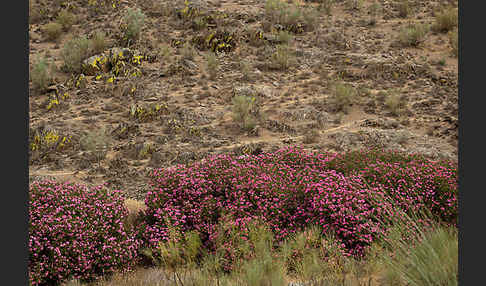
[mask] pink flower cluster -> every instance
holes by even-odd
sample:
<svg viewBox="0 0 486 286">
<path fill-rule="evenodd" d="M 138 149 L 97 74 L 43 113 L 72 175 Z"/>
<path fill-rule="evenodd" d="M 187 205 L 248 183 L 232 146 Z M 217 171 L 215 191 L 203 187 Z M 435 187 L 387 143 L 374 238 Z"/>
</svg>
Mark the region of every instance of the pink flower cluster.
<svg viewBox="0 0 486 286">
<path fill-rule="evenodd" d="M 30 185 L 29 230 L 29 247 L 30 253 L 28 267 L 31 285 L 50 285 L 70 278 L 89 279 L 101 274 L 110 272 L 116 269 L 129 267 L 136 261 L 138 249 L 141 243 L 134 238 L 133 230 L 126 229 L 123 222 L 128 213 L 123 204 L 123 199 L 117 191 L 109 192 L 101 186 L 96 188 L 88 189 L 84 186 L 68 183 L 63 184 L 52 181 L 35 182 Z"/>
<path fill-rule="evenodd" d="M 434 162 L 417 155 L 406 155 L 395 152 L 372 150 L 339 154 L 319 154 L 309 153 L 297 148 L 286 148 L 275 152 L 239 158 L 228 155 L 213 156 L 201 162 L 186 166 L 181 165 L 168 169 L 157 169 L 152 172 L 152 188 L 147 194 L 145 202 L 148 208 L 142 234 L 149 246 L 156 247 L 159 241 L 167 239 L 166 219 L 184 231 L 197 230 L 205 243 L 210 249 L 218 235 L 217 226 L 224 214 L 233 217 L 232 225 L 242 227 L 250 221 L 258 219 L 270 226 L 277 240 L 281 240 L 311 225 L 318 225 L 325 231 L 333 231 L 346 249 L 349 255 L 361 256 L 373 240 L 386 229 L 383 223 L 390 216 L 389 209 L 400 208 L 406 211 L 429 210 L 448 222 L 454 222 L 457 217 L 457 167 L 451 162 Z M 376 201 L 377 197 L 390 197 L 398 204 Z"/>
</svg>

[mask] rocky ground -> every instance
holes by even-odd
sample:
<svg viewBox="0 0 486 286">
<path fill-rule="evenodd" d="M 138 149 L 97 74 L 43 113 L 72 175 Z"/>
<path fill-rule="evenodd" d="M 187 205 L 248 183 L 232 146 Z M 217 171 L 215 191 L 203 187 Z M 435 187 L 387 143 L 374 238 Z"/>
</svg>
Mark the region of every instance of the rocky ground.
<svg viewBox="0 0 486 286">
<path fill-rule="evenodd" d="M 405 46 L 399 42 L 401 29 L 411 23 L 434 24 L 438 11 L 450 4 L 457 6 L 457 1 L 409 1 L 410 15 L 401 18 L 399 1 L 334 1 L 328 15 L 322 1 L 297 1 L 293 6 L 309 14 L 289 26 L 273 22 L 264 1 L 234 0 L 164 1 L 42 1 L 33 1 L 29 30 L 31 67 L 41 55 L 51 64 L 51 79 L 46 89 L 30 87 L 30 132 L 29 171 L 31 179 L 48 178 L 92 184 L 108 183 L 110 188 L 123 190 L 129 198 L 143 200 L 147 187 L 147 173 L 154 168 L 194 162 L 212 154 L 225 153 L 245 154 L 276 150 L 285 145 L 299 145 L 309 150 L 337 152 L 372 146 L 424 154 L 436 158 L 457 158 L 458 103 L 458 62 L 452 51 L 447 33 L 430 31 L 417 46 Z M 91 39 L 96 31 L 105 32 L 107 44 L 103 51 L 91 52 L 81 72 L 70 73 L 64 68 L 63 49 L 68 40 L 82 34 Z M 138 40 L 127 42 L 123 36 L 126 8 L 139 8 L 146 15 Z M 63 8 L 75 15 L 75 23 L 55 40 L 48 40 L 46 24 L 54 21 Z M 233 99 L 241 94 L 254 99 L 251 111 L 252 125 L 233 118 Z M 276 68 L 275 54 L 285 40 L 278 30 L 288 30 L 291 38 L 287 46 L 288 66 Z M 341 83 L 347 85 L 353 96 L 338 98 L 336 88 Z M 208 66 L 207 56 L 216 54 L 217 67 Z"/>
</svg>

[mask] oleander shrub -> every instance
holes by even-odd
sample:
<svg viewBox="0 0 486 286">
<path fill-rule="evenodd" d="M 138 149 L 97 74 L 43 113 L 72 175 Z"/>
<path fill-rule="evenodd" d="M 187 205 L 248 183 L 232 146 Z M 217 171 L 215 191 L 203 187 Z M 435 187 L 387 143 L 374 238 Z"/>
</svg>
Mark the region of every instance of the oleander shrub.
<svg viewBox="0 0 486 286">
<path fill-rule="evenodd" d="M 451 161 L 432 161 L 422 156 L 378 150 L 371 150 L 338 154 L 316 154 L 293 148 L 286 148 L 273 153 L 265 153 L 243 157 L 224 155 L 214 156 L 190 165 L 179 165 L 166 169 L 156 169 L 151 174 L 151 188 L 147 194 L 145 202 L 147 207 L 145 220 L 140 229 L 140 236 L 144 238 L 147 247 L 157 247 L 159 242 L 168 239 L 167 217 L 170 223 L 179 227 L 182 232 L 197 231 L 205 248 L 214 250 L 219 237 L 223 234 L 228 238 L 233 231 L 244 233 L 248 224 L 257 220 L 266 224 L 275 235 L 275 241 L 280 242 L 312 225 L 317 225 L 325 233 L 333 233 L 338 244 L 342 246 L 346 254 L 361 258 L 371 244 L 387 230 L 383 221 L 391 221 L 402 212 L 409 213 L 424 210 L 430 211 L 437 218 L 453 225 L 457 219 L 457 166 Z M 239 255 L 232 254 L 233 244 L 228 242 L 226 258 L 230 261 Z M 220 230 L 221 222 L 229 227 L 224 231 Z"/>
<path fill-rule="evenodd" d="M 89 189 L 84 186 L 70 183 L 59 183 L 47 180 L 34 182 L 30 185 L 29 228 L 29 258 L 28 269 L 31 285 L 52 285 L 65 280 L 74 279 L 89 280 L 103 274 L 108 274 L 118 269 L 127 269 L 136 263 L 138 250 L 140 242 L 134 236 L 133 229 L 124 227 L 124 221 L 129 213 L 123 204 L 123 198 L 118 191 L 108 191 L 105 187 L 101 186 Z"/>
<path fill-rule="evenodd" d="M 446 160 L 433 161 L 417 154 L 408 155 L 395 151 L 373 149 L 371 150 L 352 151 L 344 154 L 340 154 L 327 164 L 330 168 L 348 175 L 357 175 L 372 188 L 379 188 L 385 191 L 386 196 L 393 199 L 401 208 L 409 214 L 418 211 L 429 211 L 435 216 L 445 222 L 453 224 L 457 223 L 458 207 L 457 197 L 458 191 L 458 182 L 457 163 Z"/>
</svg>

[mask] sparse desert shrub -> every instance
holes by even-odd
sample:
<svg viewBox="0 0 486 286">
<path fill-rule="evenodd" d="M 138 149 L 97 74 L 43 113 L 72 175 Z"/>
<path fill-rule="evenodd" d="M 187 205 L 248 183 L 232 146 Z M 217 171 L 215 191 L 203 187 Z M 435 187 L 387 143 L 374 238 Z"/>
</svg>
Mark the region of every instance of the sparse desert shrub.
<svg viewBox="0 0 486 286">
<path fill-rule="evenodd" d="M 270 62 L 270 67 L 271 69 L 284 70 L 288 69 L 290 65 L 292 60 L 291 56 L 291 52 L 289 46 L 285 45 L 278 45 L 276 48 L 275 52 L 271 55 Z"/>
<path fill-rule="evenodd" d="M 90 41 L 84 36 L 79 36 L 68 41 L 64 46 L 61 55 L 64 62 L 64 67 L 68 72 L 72 72 L 76 73 L 81 71 L 82 65 L 82 61 L 89 56 L 90 48 Z"/>
<path fill-rule="evenodd" d="M 196 17 L 192 22 L 192 26 L 194 30 L 202 30 L 206 28 L 207 28 L 207 24 L 206 20 L 202 17 Z"/>
<path fill-rule="evenodd" d="M 256 125 L 256 119 L 253 114 L 255 109 L 256 102 L 256 98 L 252 96 L 238 95 L 233 98 L 232 101 L 233 104 L 232 109 L 233 115 L 233 119 L 241 128 L 245 130 L 249 130 L 253 129 Z"/>
<path fill-rule="evenodd" d="M 181 54 L 183 59 L 192 60 L 193 60 L 196 52 L 195 51 L 195 50 L 189 42 L 185 42 L 181 49 Z"/>
<path fill-rule="evenodd" d="M 207 70 L 209 74 L 209 78 L 211 79 L 215 79 L 217 75 L 219 63 L 218 64 L 218 60 L 215 54 L 211 52 L 209 52 L 206 57 L 207 65 L 206 63 Z"/>
<path fill-rule="evenodd" d="M 32 81 L 33 87 L 36 90 L 41 91 L 45 90 L 48 86 L 51 80 L 51 76 L 49 72 L 49 66 L 46 59 L 40 56 L 34 64 L 31 71 L 30 76 Z"/>
<path fill-rule="evenodd" d="M 405 107 L 406 109 L 406 97 L 394 91 L 391 91 L 387 93 L 387 97 L 385 99 L 385 105 L 390 111 L 393 115 L 398 116 Z"/>
<path fill-rule="evenodd" d="M 265 14 L 269 20 L 273 23 L 278 23 L 282 19 L 286 9 L 288 8 L 288 4 L 281 0 L 267 0 L 265 3 Z"/>
<path fill-rule="evenodd" d="M 252 66 L 250 62 L 248 61 L 240 61 L 240 70 L 243 76 L 244 81 L 245 80 L 249 80 L 251 78 L 252 72 Z"/>
<path fill-rule="evenodd" d="M 396 7 L 398 11 L 398 16 L 402 18 L 407 18 L 411 13 L 411 7 L 409 1 L 410 0 L 399 0 L 397 4 L 396 3 Z"/>
<path fill-rule="evenodd" d="M 334 87 L 334 90 L 332 96 L 332 102 L 334 105 L 336 111 L 340 111 L 347 112 L 349 107 L 356 99 L 356 90 L 350 85 L 342 83 L 336 83 Z"/>
<path fill-rule="evenodd" d="M 96 31 L 93 35 L 91 41 L 91 48 L 93 52 L 97 54 L 102 52 L 106 49 L 107 45 L 106 36 L 104 32 L 100 31 Z"/>
<path fill-rule="evenodd" d="M 406 46 L 411 46 L 415 47 L 419 45 L 424 39 L 428 32 L 430 28 L 427 24 L 412 24 L 402 28 L 399 35 L 399 40 L 402 45 L 408 47 Z"/>
<path fill-rule="evenodd" d="M 379 2 L 372 2 L 374 3 L 369 6 L 369 13 L 371 18 L 370 23 L 371 25 L 375 25 L 377 21 L 377 18 L 382 14 L 383 8 Z"/>
<path fill-rule="evenodd" d="M 42 17 L 40 10 L 37 4 L 37 0 L 29 0 L 29 23 L 32 24 L 39 22 Z"/>
<path fill-rule="evenodd" d="M 363 0 L 346 0 L 345 4 L 348 9 L 353 9 L 360 10 L 363 5 Z"/>
<path fill-rule="evenodd" d="M 283 26 L 286 30 L 291 31 L 295 33 L 300 33 L 304 31 L 304 28 L 312 30 L 317 20 L 318 14 L 314 11 L 310 9 L 306 10 L 301 9 L 298 5 L 294 4 L 289 4 L 282 0 L 267 0 L 265 3 L 265 15 L 267 20 L 270 25 L 274 24 L 278 24 Z M 307 27 L 307 25 L 311 25 Z"/>
<path fill-rule="evenodd" d="M 47 39 L 50 41 L 54 41 L 58 39 L 62 33 L 63 28 L 62 25 L 56 22 L 52 22 L 50 23 L 49 23 L 44 26 L 44 30 L 46 34 Z"/>
<path fill-rule="evenodd" d="M 170 45 L 164 43 L 160 45 L 159 50 L 160 55 L 163 60 L 168 61 L 171 59 L 171 56 L 173 52 L 170 46 Z"/>
<path fill-rule="evenodd" d="M 319 17 L 319 12 L 317 11 L 313 8 L 311 8 L 303 10 L 301 18 L 302 22 L 303 20 L 304 26 L 306 31 L 313 31 L 316 27 L 318 23 Z"/>
<path fill-rule="evenodd" d="M 448 32 L 458 26 L 458 13 L 456 9 L 452 7 L 450 7 L 445 9 L 436 15 L 434 25 L 432 25 L 432 30 L 436 32 L 440 32 L 444 33 Z"/>
<path fill-rule="evenodd" d="M 319 140 L 319 135 L 320 135 L 319 131 L 315 129 L 312 129 L 305 133 L 303 141 L 304 144 L 309 144 L 317 142 L 318 138 Z"/>
<path fill-rule="evenodd" d="M 450 32 L 449 33 L 449 40 L 452 50 L 453 55 L 456 57 L 458 57 L 458 30 L 456 29 Z"/>
<path fill-rule="evenodd" d="M 111 143 L 111 137 L 109 137 L 106 130 L 102 128 L 92 131 L 87 132 L 84 136 L 82 136 L 80 140 L 80 144 L 82 149 L 88 151 L 92 158 L 100 164 L 101 160 L 103 160 L 106 156 L 107 150 Z"/>
<path fill-rule="evenodd" d="M 278 42 L 283 44 L 288 45 L 292 39 L 292 36 L 288 31 L 282 30 L 283 31 L 279 31 L 277 35 L 277 40 Z"/>
<path fill-rule="evenodd" d="M 319 2 L 318 11 L 322 11 L 327 15 L 331 15 L 332 11 L 332 7 L 334 3 L 334 0 L 320 0 Z"/>
<path fill-rule="evenodd" d="M 63 26 L 62 27 L 64 31 L 68 31 L 71 28 L 75 21 L 75 16 L 70 12 L 66 9 L 62 9 L 58 14 L 57 18 L 56 19 L 57 23 L 58 23 Z"/>
<path fill-rule="evenodd" d="M 32 182 L 29 189 L 30 200 L 29 211 L 29 259 L 28 268 L 31 285 L 49 285 L 70 279 L 90 279 L 103 274 L 107 274 L 117 269 L 125 269 L 135 264 L 139 243 L 135 238 L 131 229 L 124 229 L 123 221 L 127 215 L 127 211 L 123 205 L 123 199 L 119 192 L 109 191 L 102 186 L 90 189 L 83 186 L 69 183 L 59 183 L 52 181 Z"/>
<path fill-rule="evenodd" d="M 129 8 L 128 7 L 123 19 L 124 21 L 123 31 L 124 29 L 124 35 L 123 39 L 129 44 L 134 42 L 139 39 L 141 31 L 145 22 L 146 15 L 138 8 L 136 9 Z"/>
</svg>

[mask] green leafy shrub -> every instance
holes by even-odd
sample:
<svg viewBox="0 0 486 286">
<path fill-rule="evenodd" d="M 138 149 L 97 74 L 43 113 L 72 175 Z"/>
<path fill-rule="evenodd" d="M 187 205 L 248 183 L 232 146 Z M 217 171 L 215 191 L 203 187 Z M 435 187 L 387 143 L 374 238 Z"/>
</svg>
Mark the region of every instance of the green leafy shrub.
<svg viewBox="0 0 486 286">
<path fill-rule="evenodd" d="M 59 183 L 52 181 L 32 182 L 29 188 L 29 256 L 28 269 L 31 285 L 54 285 L 69 279 L 77 279 L 88 280 L 104 274 L 110 273 L 118 269 L 126 269 L 134 265 L 137 261 L 137 254 L 140 243 L 136 240 L 132 229 L 125 229 L 123 221 L 129 213 L 123 205 L 123 199 L 119 192 L 109 191 L 102 186 L 90 189 L 84 186 L 70 183 Z"/>
</svg>

